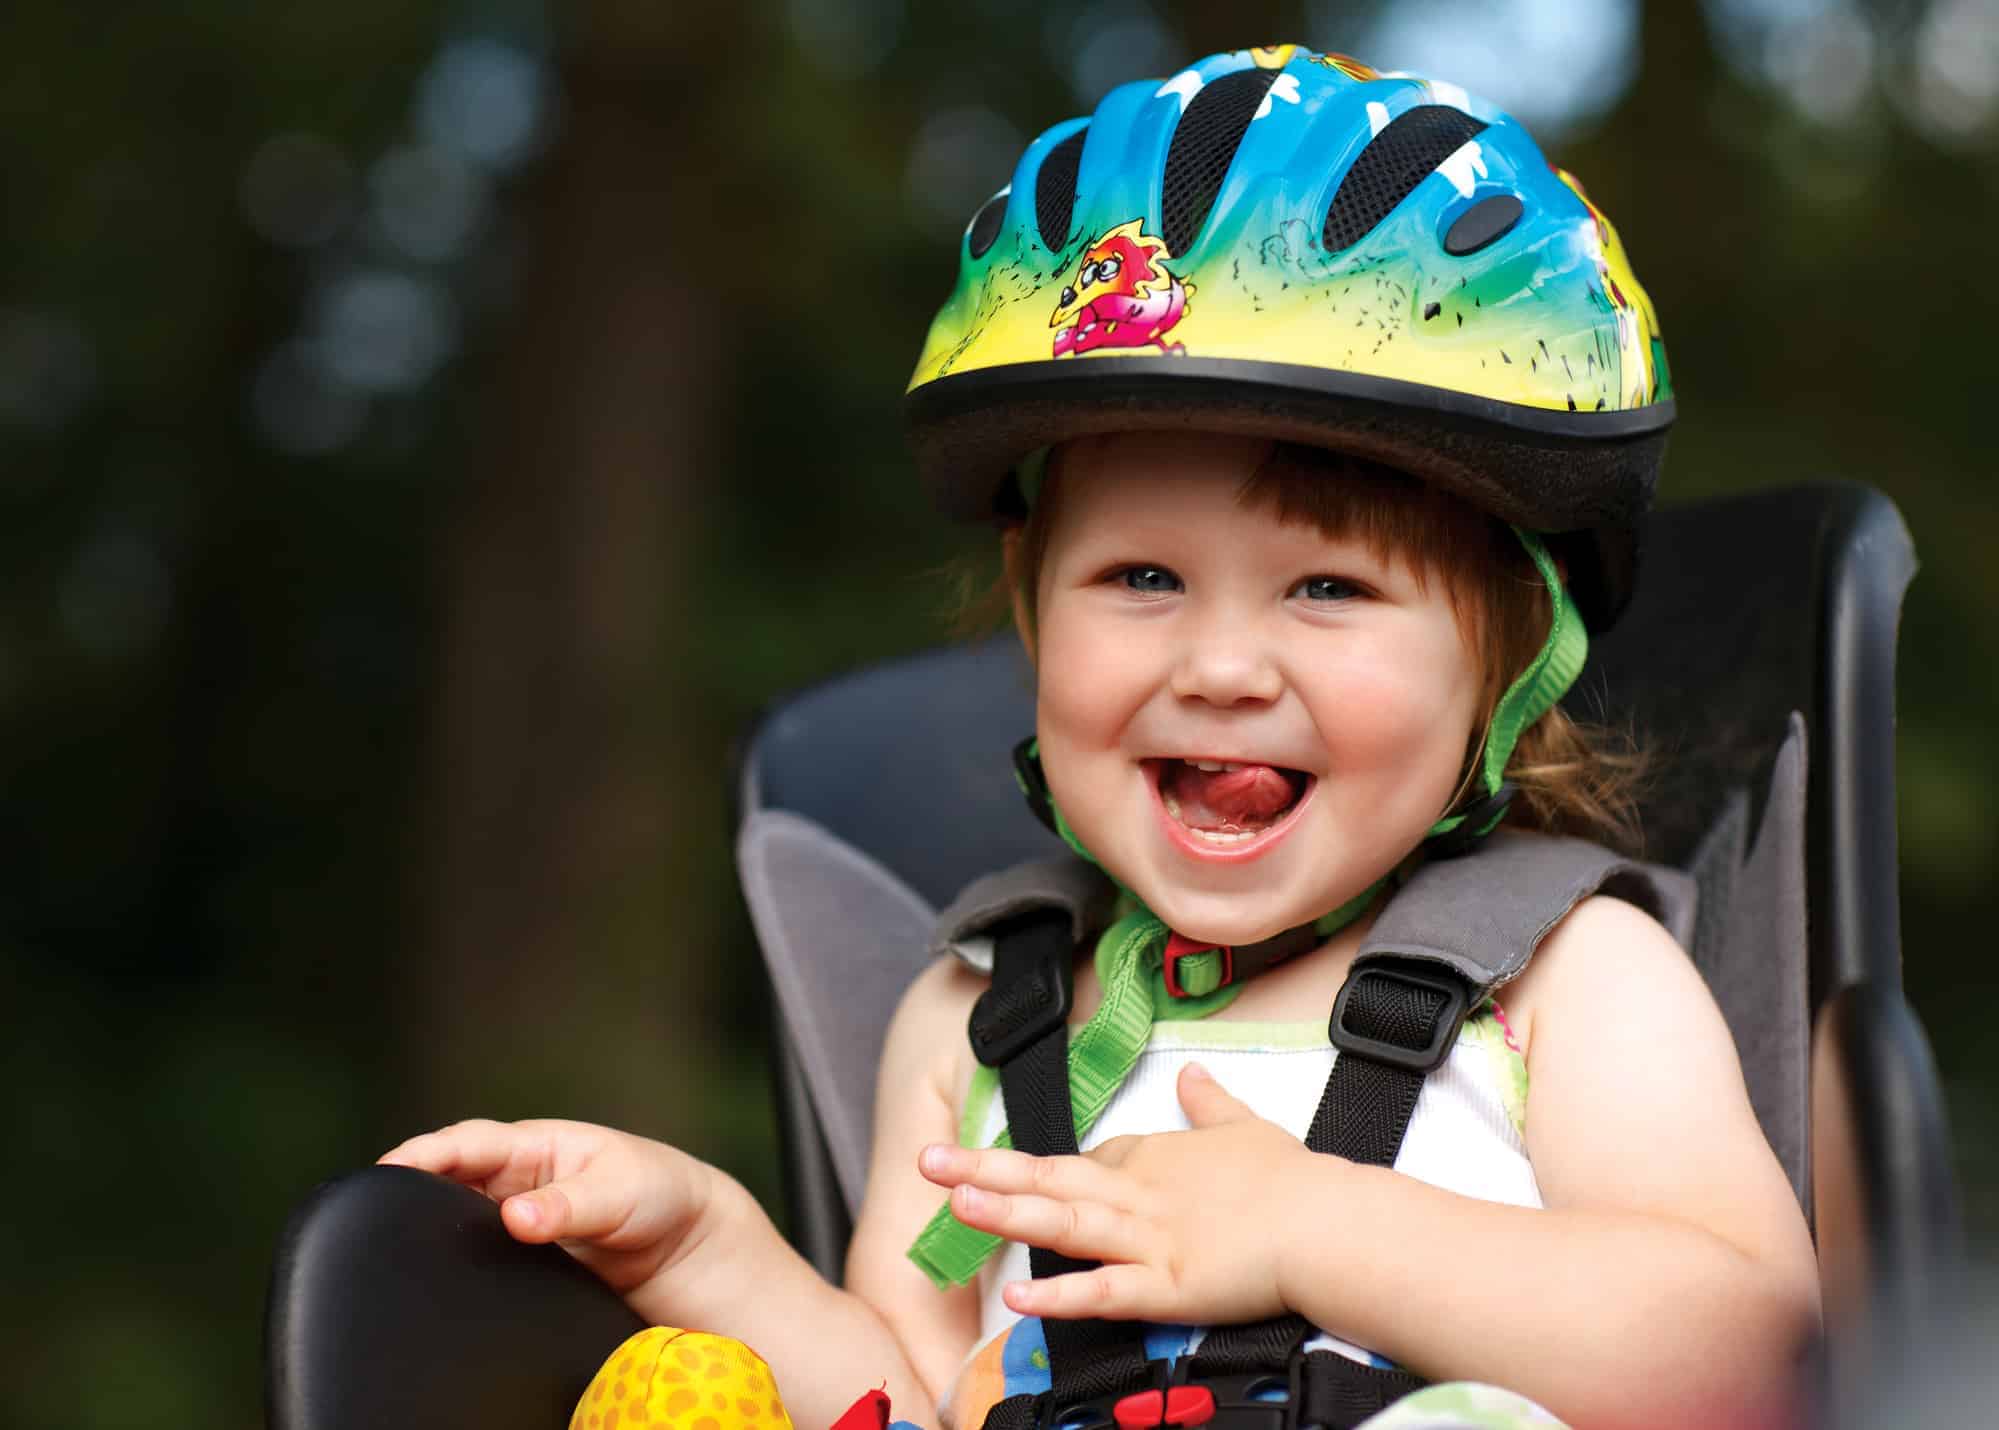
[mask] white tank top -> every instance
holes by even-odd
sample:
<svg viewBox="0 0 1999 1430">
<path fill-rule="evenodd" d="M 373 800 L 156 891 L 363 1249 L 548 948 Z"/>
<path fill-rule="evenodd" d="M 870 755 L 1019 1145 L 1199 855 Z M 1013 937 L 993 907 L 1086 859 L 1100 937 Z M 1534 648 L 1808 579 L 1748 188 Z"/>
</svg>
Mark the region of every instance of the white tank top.
<svg viewBox="0 0 1999 1430">
<path fill-rule="evenodd" d="M 1253 1023 L 1212 1020 L 1156 1023 L 1131 1073 L 1079 1145 L 1085 1152 L 1116 1136 L 1189 1129 L 1176 1092 L 1179 1070 L 1197 1058 L 1233 1096 L 1303 1141 L 1336 1055 L 1328 1041 L 1325 1023 Z M 1484 1200 L 1536 1208 L 1543 1205 L 1523 1140 L 1526 1074 L 1501 1013 L 1489 1004 L 1465 1024 L 1446 1062 L 1426 1078 L 1395 1163 L 1395 1170 L 1435 1186 Z M 1003 1284 L 1030 1276 L 1027 1246 L 1008 1241 L 979 1273 L 982 1347 L 1021 1318 L 999 1299 Z M 1004 1124 L 1003 1100 L 994 1094 L 984 1110 L 966 1109 L 976 1119 L 977 1145 L 988 1145 Z M 1307 1342 L 1307 1348 L 1335 1350 L 1360 1361 L 1382 1363 L 1364 1349 L 1322 1332 Z"/>
</svg>

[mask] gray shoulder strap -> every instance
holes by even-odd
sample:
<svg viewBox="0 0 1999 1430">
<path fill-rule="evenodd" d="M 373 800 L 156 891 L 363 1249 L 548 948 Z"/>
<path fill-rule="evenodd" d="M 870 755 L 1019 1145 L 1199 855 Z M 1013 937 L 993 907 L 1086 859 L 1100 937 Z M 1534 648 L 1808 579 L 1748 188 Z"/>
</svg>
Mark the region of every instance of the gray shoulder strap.
<svg viewBox="0 0 1999 1430">
<path fill-rule="evenodd" d="M 1426 863 L 1390 899 L 1362 944 L 1356 962 L 1373 957 L 1400 957 L 1444 964 L 1472 983 L 1475 999 L 1521 973 L 1546 934 L 1583 899 L 1597 892 L 1621 898 L 1652 914 L 1685 947 L 1690 943 L 1695 907 L 1695 882 L 1677 871 L 1624 858 L 1600 846 L 1578 839 L 1499 831 L 1468 856 Z"/>
<path fill-rule="evenodd" d="M 990 976 L 993 964 L 992 928 L 1008 918 L 1037 909 L 1060 910 L 1068 915 L 1076 944 L 1106 924 L 1116 893 L 1115 885 L 1098 868 L 1077 856 L 1067 855 L 1027 862 L 980 877 L 969 884 L 939 916 L 929 950 L 935 955 L 951 954 L 979 972 Z"/>
</svg>

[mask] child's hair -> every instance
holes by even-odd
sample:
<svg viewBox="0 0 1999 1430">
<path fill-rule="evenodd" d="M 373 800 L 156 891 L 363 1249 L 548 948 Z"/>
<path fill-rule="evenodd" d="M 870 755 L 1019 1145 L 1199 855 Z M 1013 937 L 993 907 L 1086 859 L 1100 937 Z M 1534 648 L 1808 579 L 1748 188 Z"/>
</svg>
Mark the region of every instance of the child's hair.
<svg viewBox="0 0 1999 1430">
<path fill-rule="evenodd" d="M 1358 539 L 1379 559 L 1405 562 L 1420 585 L 1442 578 L 1468 647 L 1481 667 L 1480 721 L 1471 734 L 1458 798 L 1473 788 L 1490 718 L 1506 689 L 1543 648 L 1551 622 L 1547 588 L 1519 540 L 1505 524 L 1434 486 L 1367 459 L 1301 444 L 1278 441 L 1238 493 L 1244 505 L 1267 507 L 1283 521 L 1311 524 L 1332 539 Z M 1635 803 L 1649 763 L 1631 736 L 1573 720 L 1558 704 L 1521 733 L 1504 775 L 1520 789 L 1506 822 L 1547 832 L 1582 835 L 1634 854 L 1642 843 Z M 1040 566 L 1062 497 L 1060 448 L 1051 455 L 1029 516 L 1007 548 L 1007 567 L 995 587 L 965 602 L 961 625 L 968 629 L 994 624 L 1018 602 L 1031 628 Z"/>
</svg>

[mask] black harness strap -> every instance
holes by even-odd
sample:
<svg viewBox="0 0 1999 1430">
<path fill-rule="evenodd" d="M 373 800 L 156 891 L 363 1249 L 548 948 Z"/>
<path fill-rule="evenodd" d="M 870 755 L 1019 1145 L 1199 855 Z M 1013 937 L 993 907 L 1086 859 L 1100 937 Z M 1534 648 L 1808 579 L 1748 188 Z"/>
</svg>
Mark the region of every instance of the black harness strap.
<svg viewBox="0 0 1999 1430">
<path fill-rule="evenodd" d="M 1315 1351 L 1302 1356 L 1295 1426 L 1323 1425 L 1331 1430 L 1348 1430 L 1428 1384 L 1424 1379 L 1406 1371 L 1377 1368 L 1329 1351 Z"/>
<path fill-rule="evenodd" d="M 1329 1025 L 1329 1040 L 1339 1052 L 1306 1138 L 1307 1148 L 1369 1165 L 1393 1167 L 1426 1077 L 1446 1060 L 1470 1009 L 1472 990 L 1466 979 L 1444 966 L 1375 957 L 1356 964 L 1337 997 Z"/>
<path fill-rule="evenodd" d="M 993 983 L 974 1007 L 970 1026 L 974 1052 L 981 1062 L 997 1067 L 1007 1122 L 1015 1149 L 1038 1156 L 1076 1155 L 1079 1149 L 1072 1111 L 1067 1066 L 1067 1022 L 1072 990 L 1073 928 L 1065 911 L 1045 910 L 1020 915 L 995 928 Z M 1134 1322 L 1044 1319 L 1043 1326 L 1051 1372 L 1053 1398 L 1063 1403 L 1122 1393 L 1145 1385 L 1150 1375 L 1143 1350 L 1143 1327 Z M 1035 1423 L 1038 1397 L 1016 1395 L 994 1407 L 986 1422 L 987 1430 L 1012 1430 Z M 1094 1269 L 1098 1264 L 1030 1245 L 1030 1266 L 1035 1279 Z"/>
<path fill-rule="evenodd" d="M 1385 1168 L 1395 1162 L 1426 1076 L 1447 1057 L 1470 1006 L 1468 981 L 1439 965 L 1373 957 L 1354 967 L 1335 1002 L 1328 1035 L 1339 1052 L 1305 1139 L 1307 1149 Z M 995 928 L 993 982 L 972 1011 L 971 1038 L 979 1061 L 996 1067 L 1014 1148 L 1036 1155 L 1073 1155 L 1079 1150 L 1068 1088 L 1067 1023 L 1072 988 L 1073 932 L 1067 914 L 1051 909 L 1018 916 Z M 1259 1322 L 1214 1328 L 1175 1379 L 1216 1385 L 1249 1379 L 1286 1381 L 1288 1404 L 1260 1406 L 1274 1418 L 1273 1430 L 1304 1425 L 1351 1427 L 1427 1383 L 1406 1371 L 1378 1369 L 1330 1352 L 1299 1353 L 1312 1328 L 1300 1315 L 1289 1314 Z M 1043 1320 L 1051 1374 L 1051 1391 L 1007 1397 L 989 1411 L 983 1430 L 1038 1430 L 1061 1408 L 1129 1393 L 1167 1378 L 1143 1356 L 1143 1328 L 1134 1322 Z M 1091 1269 L 1097 1264 L 1030 1246 L 1030 1266 L 1036 1279 Z"/>
<path fill-rule="evenodd" d="M 1335 1154 L 1366 1165 L 1393 1167 L 1427 1074 L 1447 1057 L 1467 1014 L 1471 993 L 1466 980 L 1442 966 L 1372 958 L 1354 966 L 1336 999 L 1328 1036 L 1339 1051 L 1304 1142 L 1310 1152 Z M 1330 1413 L 1300 1413 L 1299 1422 L 1339 1427 L 1353 1424 L 1426 1383 L 1407 1372 L 1378 1370 L 1338 1355 L 1316 1352 L 1304 1357 L 1314 1401 Z M 1191 1367 L 1195 1377 L 1240 1374 L 1287 1365 L 1312 1331 L 1301 1315 L 1289 1314 L 1257 1322 L 1214 1328 L 1203 1340 Z"/>
</svg>

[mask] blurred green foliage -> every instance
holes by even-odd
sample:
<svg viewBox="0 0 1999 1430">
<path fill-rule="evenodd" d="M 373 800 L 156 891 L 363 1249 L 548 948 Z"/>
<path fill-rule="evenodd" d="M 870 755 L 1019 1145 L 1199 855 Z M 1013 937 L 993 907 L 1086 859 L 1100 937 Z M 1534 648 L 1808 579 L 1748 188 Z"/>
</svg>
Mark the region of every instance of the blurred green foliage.
<svg viewBox="0 0 1999 1430">
<path fill-rule="evenodd" d="M 945 637 L 951 562 L 984 553 L 913 498 L 896 401 L 931 308 L 952 282 L 957 225 L 938 198 L 997 187 L 1020 141 L 1091 101 L 1071 84 L 1287 34 L 1361 53 L 1374 6 L 1057 4 L 653 6 L 594 0 L 547 17 L 527 3 L 38 8 L 12 18 L 0 68 L 0 784 L 0 985 L 8 1156 L 0 1245 L 13 1314 L 0 1347 L 0 1422 L 80 1427 L 256 1424 L 262 1282 L 285 1212 L 313 1184 L 453 1115 L 596 1115 L 676 1140 L 774 1193 L 760 978 L 729 865 L 730 742 L 777 692 Z M 1979 1243 L 1999 1246 L 1995 1072 L 1978 1054 L 1999 971 L 1982 951 L 1999 919 L 1986 793 L 1999 785 L 1999 530 L 1986 451 L 1991 236 L 1999 227 L 1999 150 L 1988 126 L 1940 139 L 1899 103 L 1923 6 L 1873 6 L 1875 81 L 1830 119 L 1741 63 L 1743 39 L 1689 0 L 1652 0 L 1641 17 L 1635 78 L 1608 116 L 1549 145 L 1618 223 L 1664 319 L 1683 407 L 1667 487 L 1681 497 L 1824 475 L 1873 481 L 1902 505 L 1924 560 L 1903 627 L 1901 785 L 1908 986 L 1937 1046 Z M 528 58 L 542 86 L 538 145 L 476 175 L 463 235 L 434 206 L 451 173 L 417 185 L 432 249 L 383 228 L 390 156 L 432 131 L 443 60 L 484 39 Z M 314 387 L 279 358 L 325 362 L 349 297 L 430 313 L 432 349 L 411 349 L 380 311 L 356 341 L 387 368 Z M 321 168 L 274 230 L 247 177 L 276 135 L 307 136 Z"/>
</svg>

